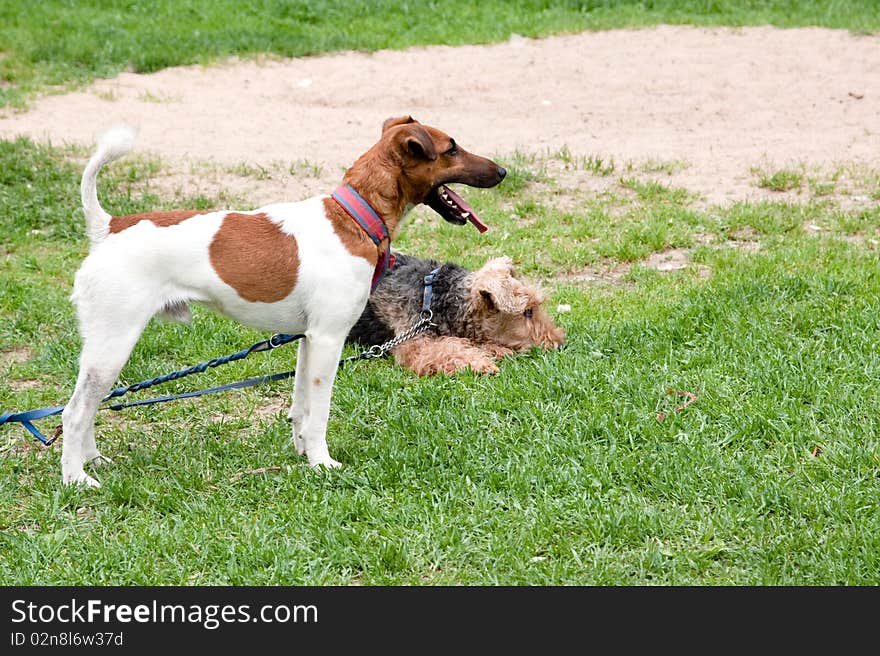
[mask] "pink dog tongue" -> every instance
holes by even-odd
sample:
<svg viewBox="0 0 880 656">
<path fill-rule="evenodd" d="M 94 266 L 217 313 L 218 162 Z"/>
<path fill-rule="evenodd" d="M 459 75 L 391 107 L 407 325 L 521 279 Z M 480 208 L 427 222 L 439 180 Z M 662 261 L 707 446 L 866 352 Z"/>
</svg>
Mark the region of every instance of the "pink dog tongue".
<svg viewBox="0 0 880 656">
<path fill-rule="evenodd" d="M 442 189 L 448 196 L 463 212 L 459 215 L 468 220 L 477 228 L 479 232 L 483 233 L 487 231 L 488 227 L 482 223 L 471 206 L 462 198 L 448 187 L 444 185 Z"/>
<path fill-rule="evenodd" d="M 472 213 L 468 220 L 477 228 L 480 233 L 485 233 L 489 228 L 484 224 Z"/>
</svg>

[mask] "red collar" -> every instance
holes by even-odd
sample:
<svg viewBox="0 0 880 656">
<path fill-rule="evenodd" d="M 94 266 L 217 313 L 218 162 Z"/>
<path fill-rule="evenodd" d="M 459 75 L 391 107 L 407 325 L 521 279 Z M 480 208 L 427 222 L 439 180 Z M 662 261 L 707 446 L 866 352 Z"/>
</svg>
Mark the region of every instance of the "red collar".
<svg viewBox="0 0 880 656">
<path fill-rule="evenodd" d="M 341 185 L 333 192 L 332 197 L 372 240 L 378 247 L 383 240 L 388 239 L 388 247 L 380 256 L 375 268 L 371 286 L 371 292 L 376 288 L 387 271 L 394 263 L 394 257 L 391 253 L 391 240 L 385 223 L 379 215 L 360 194 L 349 185 Z"/>
</svg>

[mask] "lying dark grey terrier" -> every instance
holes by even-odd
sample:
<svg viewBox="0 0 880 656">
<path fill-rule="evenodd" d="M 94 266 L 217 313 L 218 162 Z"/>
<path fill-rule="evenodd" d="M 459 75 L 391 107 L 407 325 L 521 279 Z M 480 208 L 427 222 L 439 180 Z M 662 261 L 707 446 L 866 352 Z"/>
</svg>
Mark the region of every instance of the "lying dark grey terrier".
<svg viewBox="0 0 880 656">
<path fill-rule="evenodd" d="M 564 343 L 564 330 L 556 326 L 543 307 L 545 297 L 538 289 L 515 278 L 510 257 L 490 259 L 480 270 L 472 271 L 452 263 L 443 264 L 395 252 L 396 261 L 370 297 L 364 311 L 348 335 L 348 341 L 366 345 L 380 344 L 408 330 L 419 320 L 422 309 L 425 277 L 439 267 L 432 283 L 431 308 L 435 325 L 414 339 L 405 342 L 391 350 L 398 363 L 420 375 L 443 373 L 451 374 L 468 368 L 481 373 L 496 373 L 498 359 L 516 352 L 522 352 L 536 345 L 548 349 L 558 348 Z"/>
</svg>

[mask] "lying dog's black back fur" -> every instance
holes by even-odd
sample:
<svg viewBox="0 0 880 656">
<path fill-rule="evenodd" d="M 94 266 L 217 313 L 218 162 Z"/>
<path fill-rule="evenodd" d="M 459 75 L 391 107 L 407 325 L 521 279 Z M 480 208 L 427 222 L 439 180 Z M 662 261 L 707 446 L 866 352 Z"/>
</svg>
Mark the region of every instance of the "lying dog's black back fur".
<svg viewBox="0 0 880 656">
<path fill-rule="evenodd" d="M 407 328 L 418 320 L 422 307 L 425 276 L 440 265 L 437 261 L 421 259 L 413 256 L 395 252 L 395 262 L 372 294 L 361 316 L 349 333 L 347 340 L 364 345 L 380 344 L 396 336 L 391 322 L 405 318 Z M 473 272 L 458 265 L 448 262 L 443 264 L 434 281 L 431 308 L 433 312 L 433 322 L 438 325 L 429 330 L 436 335 L 457 335 L 461 330 L 462 319 L 467 307 L 466 298 L 467 285 L 463 284 L 463 279 Z"/>
</svg>

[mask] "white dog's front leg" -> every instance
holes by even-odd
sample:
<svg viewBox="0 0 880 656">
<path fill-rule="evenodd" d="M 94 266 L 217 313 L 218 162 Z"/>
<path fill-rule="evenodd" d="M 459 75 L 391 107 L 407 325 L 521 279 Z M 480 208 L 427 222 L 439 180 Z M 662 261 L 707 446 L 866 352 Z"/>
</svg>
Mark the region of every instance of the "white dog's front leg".
<svg viewBox="0 0 880 656">
<path fill-rule="evenodd" d="M 292 433 L 294 445 L 298 455 L 305 455 L 305 444 L 302 433 L 306 419 L 309 415 L 309 397 L 306 382 L 308 378 L 308 364 L 309 342 L 305 337 L 298 345 L 296 369 L 292 402 L 288 417 L 292 424 Z"/>
<path fill-rule="evenodd" d="M 341 463 L 331 458 L 326 441 L 326 432 L 329 415 L 332 388 L 344 342 L 344 337 L 318 337 L 309 335 L 309 351 L 306 377 L 301 381 L 298 374 L 297 388 L 305 391 L 308 397 L 307 406 L 309 411 L 304 423 L 302 434 L 305 453 L 311 466 L 333 468 L 340 467 Z"/>
</svg>

